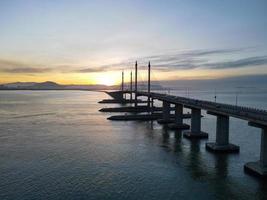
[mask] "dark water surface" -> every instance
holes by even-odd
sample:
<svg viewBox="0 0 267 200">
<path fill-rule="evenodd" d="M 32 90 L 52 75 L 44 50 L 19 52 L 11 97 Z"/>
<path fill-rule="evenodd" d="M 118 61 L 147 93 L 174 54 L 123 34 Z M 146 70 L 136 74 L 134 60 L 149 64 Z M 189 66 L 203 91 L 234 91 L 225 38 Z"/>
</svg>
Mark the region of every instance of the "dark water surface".
<svg viewBox="0 0 267 200">
<path fill-rule="evenodd" d="M 259 160 L 260 136 L 260 130 L 247 125 L 247 122 L 236 119 L 231 119 L 230 130 L 230 142 L 240 145 L 240 153 L 233 155 L 215 155 L 205 150 L 205 144 L 208 140 L 196 141 L 190 141 L 183 138 L 181 133 L 167 130 L 155 122 L 113 122 L 105 119 L 111 114 L 97 112 L 101 107 L 110 105 L 97 104 L 97 101 L 108 97 L 104 94 L 98 92 L 76 91 L 0 91 L 0 200 L 60 199 L 64 200 L 73 199 L 161 199 L 267 199 L 267 183 L 244 173 L 243 166 L 246 162 Z M 239 99 L 241 104 L 267 108 L 265 94 L 246 94 Z M 203 131 L 209 132 L 209 142 L 215 140 L 215 117 L 203 113 L 204 117 L 202 121 Z M 232 94 L 225 93 L 217 99 L 223 102 L 234 103 L 235 99 Z M 212 98 L 210 93 L 200 93 L 196 96 Z"/>
</svg>

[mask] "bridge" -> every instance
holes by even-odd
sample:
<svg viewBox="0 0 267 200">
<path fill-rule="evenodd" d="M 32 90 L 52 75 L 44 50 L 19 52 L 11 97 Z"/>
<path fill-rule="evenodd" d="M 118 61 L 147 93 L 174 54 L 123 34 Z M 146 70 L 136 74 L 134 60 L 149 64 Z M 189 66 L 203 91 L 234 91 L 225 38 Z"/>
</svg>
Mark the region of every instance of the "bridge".
<svg viewBox="0 0 267 200">
<path fill-rule="evenodd" d="M 189 98 L 182 97 L 178 96 L 149 92 L 137 92 L 137 96 L 144 96 L 149 97 L 152 99 L 156 99 L 164 102 L 168 102 L 172 104 L 180 104 L 185 106 L 185 107 L 198 109 L 202 109 L 208 111 L 208 114 L 220 115 L 229 116 L 249 121 L 251 125 L 254 124 L 262 125 L 263 126 L 267 126 L 267 111 L 265 110 L 260 109 L 241 106 L 227 104 L 208 101 Z"/>
<path fill-rule="evenodd" d="M 215 153 L 235 153 L 239 152 L 239 146 L 229 143 L 229 125 L 230 121 L 229 118 L 232 117 L 248 121 L 248 125 L 262 129 L 261 130 L 260 160 L 256 162 L 249 162 L 244 165 L 244 170 L 252 174 L 263 177 L 267 177 L 267 111 L 259 109 L 234 105 L 227 104 L 208 101 L 165 94 L 150 92 L 150 62 L 148 65 L 148 84 L 147 91 L 138 91 L 137 84 L 137 62 L 135 65 L 135 90 L 132 89 L 132 77 L 130 84 L 130 90 L 124 90 L 123 77 L 122 78 L 122 86 L 120 91 L 107 92 L 110 96 L 118 101 L 125 101 L 126 99 L 125 94 L 130 93 L 130 100 L 134 105 L 137 108 L 141 101 L 137 98 L 143 96 L 147 98 L 146 104 L 153 114 L 154 100 L 158 100 L 162 102 L 162 117 L 158 122 L 162 124 L 166 124 L 177 129 L 184 129 L 189 125 L 183 124 L 183 108 L 191 109 L 191 122 L 189 131 L 184 131 L 184 137 L 191 139 L 197 139 L 208 138 L 208 133 L 203 132 L 201 129 L 201 111 L 205 110 L 208 114 L 216 116 L 216 140 L 213 142 L 206 142 L 206 149 Z M 174 112 L 174 121 L 170 118 L 172 109 Z M 170 106 L 174 104 L 174 107 Z"/>
</svg>

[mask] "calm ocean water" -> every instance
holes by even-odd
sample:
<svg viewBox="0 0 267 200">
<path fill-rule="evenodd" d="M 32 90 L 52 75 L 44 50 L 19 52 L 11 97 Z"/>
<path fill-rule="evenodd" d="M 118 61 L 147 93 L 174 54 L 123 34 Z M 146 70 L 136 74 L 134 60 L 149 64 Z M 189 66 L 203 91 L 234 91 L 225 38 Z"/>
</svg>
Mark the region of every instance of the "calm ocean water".
<svg viewBox="0 0 267 200">
<path fill-rule="evenodd" d="M 167 130 L 155 122 L 113 122 L 105 119 L 111 114 L 98 112 L 99 108 L 117 105 L 101 105 L 96 102 L 107 97 L 104 93 L 83 91 L 0 91 L 0 199 L 4 200 L 59 199 L 65 200 L 72 199 L 112 199 L 116 200 L 125 199 L 162 199 L 166 200 L 171 199 L 267 199 L 267 183 L 244 173 L 243 166 L 246 162 L 259 160 L 260 138 L 260 130 L 247 125 L 246 121 L 231 118 L 230 131 L 230 142 L 240 146 L 240 153 L 233 155 L 216 155 L 205 151 L 205 142 L 215 140 L 215 117 L 203 113 L 202 129 L 209 133 L 209 140 L 192 141 L 182 138 L 181 133 Z M 252 91 L 248 92 L 245 91 L 238 95 L 238 104 L 267 109 L 267 97 L 266 93 Z M 214 91 L 190 91 L 189 95 L 182 91 L 170 91 L 174 94 L 213 100 Z M 217 101 L 235 104 L 235 92 L 217 91 Z"/>
</svg>

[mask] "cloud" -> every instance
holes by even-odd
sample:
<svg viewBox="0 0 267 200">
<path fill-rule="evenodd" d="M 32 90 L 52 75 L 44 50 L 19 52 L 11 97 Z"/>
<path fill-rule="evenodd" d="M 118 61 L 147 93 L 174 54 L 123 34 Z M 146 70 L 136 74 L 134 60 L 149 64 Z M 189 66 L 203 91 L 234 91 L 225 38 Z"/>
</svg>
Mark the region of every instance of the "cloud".
<svg viewBox="0 0 267 200">
<path fill-rule="evenodd" d="M 107 69 L 112 68 L 120 69 L 124 69 L 128 66 L 133 66 L 136 60 L 138 59 L 139 69 L 145 69 L 149 60 L 155 70 L 167 72 L 167 71 L 184 70 L 190 70 L 198 68 L 209 69 L 214 69 L 212 70 L 220 69 L 241 68 L 254 66 L 258 66 L 267 64 L 267 55 L 262 56 L 246 57 L 235 59 L 227 59 L 224 61 L 216 62 L 216 58 L 212 57 L 215 55 L 217 57 L 225 56 L 227 58 L 227 54 L 232 55 L 237 54 L 241 53 L 248 48 L 232 49 L 198 50 L 183 51 L 166 54 L 153 55 L 149 56 L 130 59 L 114 64 L 105 66 Z M 241 57 L 239 55 L 233 57 Z"/>
<path fill-rule="evenodd" d="M 36 68 L 26 67 L 23 67 L 19 68 L 8 68 L 0 69 L 0 71 L 7 73 L 27 73 L 25 74 L 30 73 L 44 73 L 52 71 L 52 69 L 50 68 Z"/>
<path fill-rule="evenodd" d="M 0 59 L 0 71 L 6 73 L 18 74 L 25 73 L 44 73 L 52 71 L 52 69 L 51 68 L 47 68 L 35 66 L 32 65 L 34 64 L 28 64 L 16 61 L 10 60 L 8 60 Z"/>
<path fill-rule="evenodd" d="M 167 54 L 163 54 L 155 55 L 144 57 L 141 59 L 149 59 L 155 61 L 170 61 L 177 60 L 177 58 L 194 58 L 204 56 L 209 56 L 218 54 L 220 55 L 224 54 L 235 53 L 240 52 L 246 49 L 246 48 L 243 49 L 241 48 L 237 49 L 222 49 L 204 50 L 193 50 L 181 51 Z"/>
<path fill-rule="evenodd" d="M 34 74 L 51 72 L 68 73 L 97 73 L 122 70 L 133 69 L 136 59 L 138 62 L 138 67 L 141 71 L 147 69 L 148 60 L 150 61 L 154 70 L 165 72 L 180 70 L 205 69 L 209 69 L 213 70 L 222 69 L 241 68 L 253 66 L 258 66 L 267 64 L 267 55 L 262 56 L 246 57 L 240 57 L 243 51 L 247 50 L 249 48 L 240 48 L 238 49 L 217 49 L 197 50 L 175 51 L 170 52 L 163 54 L 158 54 L 146 56 L 132 58 L 126 59 L 116 63 L 112 63 L 104 65 L 98 66 L 90 66 L 84 67 L 76 65 L 68 65 L 68 64 L 48 66 L 38 65 L 30 63 L 24 63 L 14 60 L 8 60 L 0 59 L 0 72 L 10 73 L 17 74 L 15 73 L 21 74 L 23 73 Z M 225 61 L 218 61 L 218 58 L 225 58 Z"/>
<path fill-rule="evenodd" d="M 26 63 L 13 60 L 10 60 L 0 59 L 0 72 L 8 73 L 13 74 L 24 74 L 22 73 L 29 74 L 36 74 L 52 72 L 68 72 L 74 69 L 73 68 L 73 67 L 69 65 L 62 65 L 52 66 L 46 67 L 42 65 L 38 65 L 33 63 Z"/>
<path fill-rule="evenodd" d="M 240 48 L 238 49 L 223 49 L 201 50 L 192 50 L 173 52 L 164 54 L 160 54 L 134 58 L 121 61 L 122 62 L 106 65 L 101 67 L 105 68 L 106 71 L 111 70 L 119 70 L 126 69 L 129 67 L 133 67 L 136 60 L 138 61 L 139 69 L 146 69 L 149 60 L 151 62 L 153 67 L 160 71 L 171 71 L 179 69 L 180 70 L 186 70 L 198 68 L 206 68 L 215 69 L 214 64 L 217 64 L 218 68 L 219 68 L 218 64 L 223 65 L 224 63 L 215 62 L 213 63 L 211 57 L 215 55 L 220 56 L 224 56 L 227 54 L 233 54 L 241 52 L 249 48 Z M 229 64 L 236 64 L 237 61 L 230 60 L 232 61 L 225 61 L 225 65 Z M 246 67 L 254 64 L 252 63 L 256 63 L 257 58 L 262 59 L 259 57 L 254 57 L 256 61 L 247 63 Z M 245 66 L 245 63 L 239 63 L 239 67 Z M 237 65 L 233 65 L 233 67 L 237 67 Z M 244 58 L 249 60 L 251 58 Z M 263 63 L 265 61 L 260 61 Z"/>
<path fill-rule="evenodd" d="M 71 71 L 71 72 L 84 73 L 91 73 L 102 72 L 106 71 L 105 67 L 99 67 L 95 68 L 91 67 L 92 68 L 86 67 L 88 68 L 84 68 L 76 70 Z"/>
<path fill-rule="evenodd" d="M 0 67 L 25 67 L 26 65 L 24 63 L 16 61 L 10 60 L 8 60 L 0 59 Z"/>
<path fill-rule="evenodd" d="M 257 57 L 250 57 L 236 60 L 232 61 L 228 61 L 216 63 L 209 63 L 202 65 L 205 67 L 211 69 L 224 69 L 235 68 L 239 68 L 253 66 L 263 65 L 267 64 L 267 56 L 259 56 Z"/>
<path fill-rule="evenodd" d="M 100 72 L 111 71 L 124 70 L 128 68 L 128 69 L 135 64 L 135 60 L 126 60 L 118 63 L 113 63 L 105 65 L 104 65 L 97 67 L 91 67 L 81 68 L 77 70 L 73 70 L 72 72 L 85 73 L 91 73 Z"/>
</svg>

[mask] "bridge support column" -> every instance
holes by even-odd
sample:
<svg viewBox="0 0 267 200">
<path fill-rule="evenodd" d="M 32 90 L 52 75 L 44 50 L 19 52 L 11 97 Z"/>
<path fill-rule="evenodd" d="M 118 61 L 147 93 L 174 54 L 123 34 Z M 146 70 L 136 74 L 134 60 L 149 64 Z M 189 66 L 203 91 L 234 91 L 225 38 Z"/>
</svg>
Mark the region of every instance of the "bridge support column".
<svg viewBox="0 0 267 200">
<path fill-rule="evenodd" d="M 212 113 L 208 111 L 207 113 L 210 114 L 215 115 L 217 116 L 216 133 L 216 142 L 214 143 L 206 143 L 206 149 L 212 151 L 216 152 L 233 153 L 239 152 L 239 146 L 232 144 L 229 143 L 229 116 Z"/>
<path fill-rule="evenodd" d="M 249 162 L 244 165 L 244 168 L 245 172 L 250 173 L 250 174 L 262 177 L 267 177 L 267 126 L 259 126 L 249 122 L 249 125 L 255 126 L 262 129 L 261 136 L 261 141 L 260 156 L 260 160 L 256 162 Z"/>
<path fill-rule="evenodd" d="M 181 104 L 175 104 L 175 108 L 174 123 L 168 125 L 169 128 L 173 130 L 179 130 L 188 129 L 191 127 L 188 125 L 183 123 L 183 105 Z"/>
<path fill-rule="evenodd" d="M 199 139 L 204 138 L 208 138 L 208 134 L 204 132 L 201 131 L 201 109 L 195 108 L 191 108 L 191 130 L 187 132 L 184 133 L 184 137 L 189 138 L 187 139 L 195 138 Z"/>
<path fill-rule="evenodd" d="M 134 107 L 138 107 L 138 96 L 136 91 L 134 97 L 135 97 L 134 102 Z"/>
<path fill-rule="evenodd" d="M 153 114 L 154 112 L 154 100 L 155 99 L 151 98 L 151 102 L 150 113 Z"/>
<path fill-rule="evenodd" d="M 170 118 L 170 113 L 171 109 L 170 107 L 170 103 L 166 101 L 163 101 L 163 108 L 162 119 L 159 119 L 158 122 L 160 124 L 167 124 L 172 122 Z"/>
</svg>

